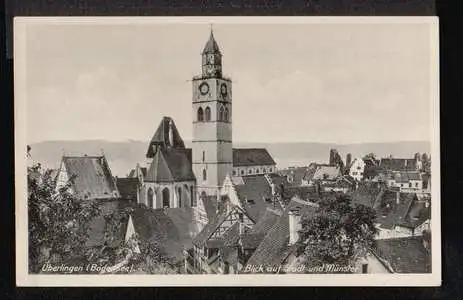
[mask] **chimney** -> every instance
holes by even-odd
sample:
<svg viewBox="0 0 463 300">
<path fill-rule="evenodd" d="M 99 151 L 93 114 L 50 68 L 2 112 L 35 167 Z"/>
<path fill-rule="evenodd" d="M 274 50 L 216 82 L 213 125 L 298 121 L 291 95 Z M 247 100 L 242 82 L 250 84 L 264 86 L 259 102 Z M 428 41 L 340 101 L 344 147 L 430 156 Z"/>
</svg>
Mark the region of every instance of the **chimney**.
<svg viewBox="0 0 463 300">
<path fill-rule="evenodd" d="M 288 212 L 289 221 L 289 245 L 292 245 L 297 242 L 299 238 L 299 234 L 298 232 L 301 228 L 301 223 L 300 225 L 301 217 L 298 209 L 293 209 Z"/>
<path fill-rule="evenodd" d="M 399 205 L 400 203 L 400 192 L 398 191 L 396 191 L 396 204 Z"/>
</svg>

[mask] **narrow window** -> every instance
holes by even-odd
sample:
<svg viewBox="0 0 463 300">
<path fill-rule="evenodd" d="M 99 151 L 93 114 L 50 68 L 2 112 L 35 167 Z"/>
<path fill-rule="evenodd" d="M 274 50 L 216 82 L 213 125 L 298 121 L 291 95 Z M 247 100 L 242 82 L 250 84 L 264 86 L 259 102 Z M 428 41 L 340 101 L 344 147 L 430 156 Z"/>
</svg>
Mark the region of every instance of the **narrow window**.
<svg viewBox="0 0 463 300">
<path fill-rule="evenodd" d="M 182 190 L 180 186 L 178 189 L 178 207 L 182 207 Z"/>
<path fill-rule="evenodd" d="M 192 207 L 196 207 L 197 203 L 196 205 L 196 196 L 193 191 L 193 186 L 190 187 L 191 204 Z"/>
<path fill-rule="evenodd" d="M 223 107 L 220 107 L 219 114 L 219 121 L 225 121 L 224 116 L 224 111 Z"/>
<path fill-rule="evenodd" d="M 252 174 L 252 169 L 249 169 L 248 172 L 250 174 Z"/>
<path fill-rule="evenodd" d="M 200 107 L 198 110 L 197 117 L 197 121 L 201 122 L 204 121 L 204 113 L 202 108 Z"/>
<path fill-rule="evenodd" d="M 272 168 L 269 168 L 269 172 L 272 172 Z"/>
<path fill-rule="evenodd" d="M 170 206 L 170 195 L 169 190 L 168 188 L 164 188 L 162 192 L 163 207 L 165 208 L 169 208 Z"/>
<path fill-rule="evenodd" d="M 236 174 L 236 170 L 233 170 L 232 174 L 235 176 Z"/>
<path fill-rule="evenodd" d="M 205 121 L 210 121 L 211 119 L 211 109 L 208 107 L 206 107 L 205 112 Z"/>
<path fill-rule="evenodd" d="M 207 179 L 207 173 L 205 169 L 203 169 L 203 181 L 206 181 Z"/>
<path fill-rule="evenodd" d="M 154 193 L 152 188 L 149 188 L 148 193 L 148 206 L 149 208 L 153 208 L 153 203 Z"/>
<path fill-rule="evenodd" d="M 205 162 L 205 151 L 203 151 L 202 154 L 202 162 Z"/>
<path fill-rule="evenodd" d="M 241 170 L 241 175 L 244 175 L 244 170 Z"/>
<path fill-rule="evenodd" d="M 228 122 L 229 120 L 229 113 L 228 108 L 225 108 L 224 115 L 224 121 Z"/>
</svg>

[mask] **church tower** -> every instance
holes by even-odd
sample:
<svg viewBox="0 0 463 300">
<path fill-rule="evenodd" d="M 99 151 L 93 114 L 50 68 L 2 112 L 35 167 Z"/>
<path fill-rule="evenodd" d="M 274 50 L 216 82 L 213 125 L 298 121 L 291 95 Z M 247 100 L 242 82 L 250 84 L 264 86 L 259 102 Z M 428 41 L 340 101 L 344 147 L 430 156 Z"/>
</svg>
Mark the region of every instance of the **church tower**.
<svg viewBox="0 0 463 300">
<path fill-rule="evenodd" d="M 193 119 L 193 139 L 192 160 L 193 170 L 197 180 L 197 190 L 200 195 L 216 195 L 219 189 L 222 185 L 226 175 L 232 172 L 233 167 L 232 140 L 232 81 L 222 76 L 222 55 L 211 28 L 210 36 L 202 52 L 202 71 L 200 75 L 194 77 L 192 81 L 193 89 L 192 109 Z"/>
</svg>

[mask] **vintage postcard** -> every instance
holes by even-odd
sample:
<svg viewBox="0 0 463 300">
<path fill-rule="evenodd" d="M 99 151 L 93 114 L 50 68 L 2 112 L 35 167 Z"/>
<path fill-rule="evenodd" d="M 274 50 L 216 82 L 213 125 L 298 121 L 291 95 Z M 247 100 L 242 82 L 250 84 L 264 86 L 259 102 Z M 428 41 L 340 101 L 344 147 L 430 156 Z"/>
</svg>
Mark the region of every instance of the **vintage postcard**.
<svg viewBox="0 0 463 300">
<path fill-rule="evenodd" d="M 439 286 L 441 281 L 439 110 L 438 83 L 438 19 L 433 17 L 342 17 L 231 17 L 87 18 L 16 18 L 14 24 L 14 50 L 16 182 L 16 279 L 19 286 L 400 286 Z"/>
</svg>

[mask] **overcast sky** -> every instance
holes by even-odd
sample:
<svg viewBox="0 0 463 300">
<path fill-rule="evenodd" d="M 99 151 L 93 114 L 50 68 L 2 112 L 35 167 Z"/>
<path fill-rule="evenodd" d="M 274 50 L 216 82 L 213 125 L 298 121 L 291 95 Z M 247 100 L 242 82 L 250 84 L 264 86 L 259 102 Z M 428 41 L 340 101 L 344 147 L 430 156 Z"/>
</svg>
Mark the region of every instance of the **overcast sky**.
<svg viewBox="0 0 463 300">
<path fill-rule="evenodd" d="M 233 78 L 233 141 L 266 142 L 295 141 L 349 143 L 430 140 L 430 99 L 431 27 L 430 23 L 374 24 L 335 23 L 327 24 L 266 24 L 226 23 L 215 21 L 214 34 L 223 54 L 224 73 Z M 139 23 L 113 25 L 66 23 L 55 22 L 54 24 L 29 24 L 26 29 L 26 65 L 27 125 L 28 143 L 50 140 L 104 139 L 109 140 L 149 140 L 163 115 L 173 117 L 182 137 L 187 140 L 192 138 L 191 93 L 191 77 L 200 73 L 201 51 L 209 36 L 209 22 Z"/>
</svg>

